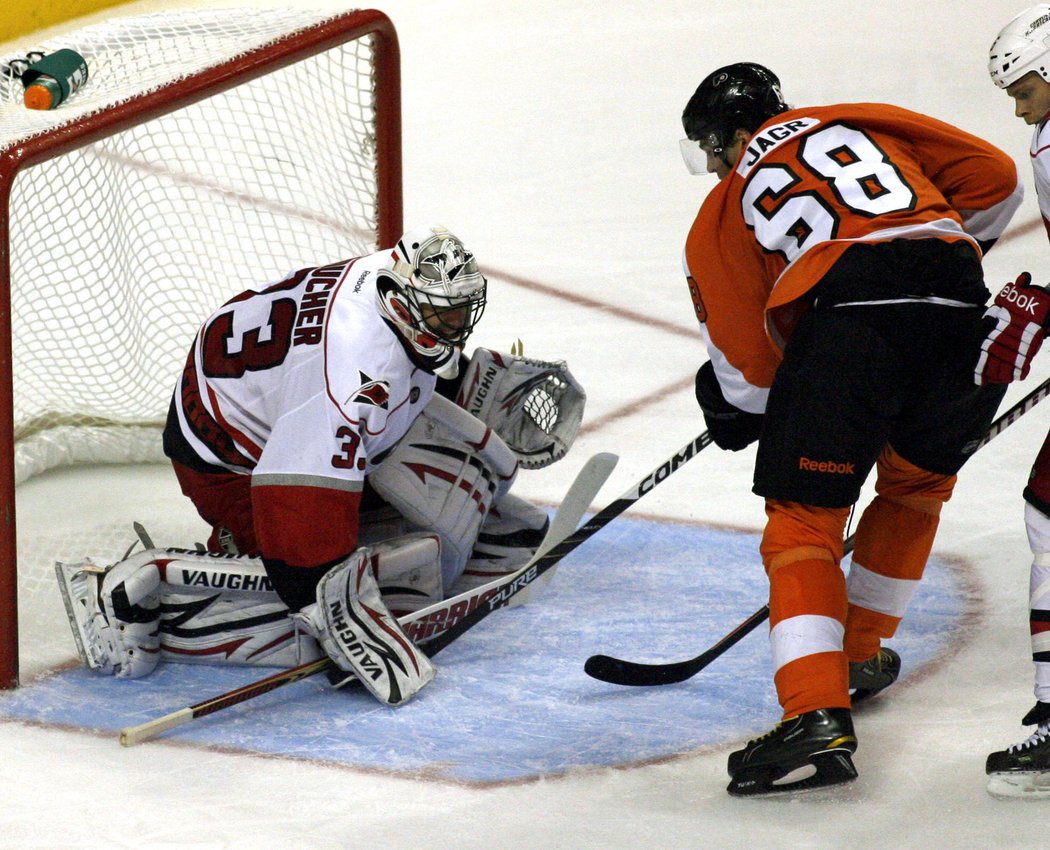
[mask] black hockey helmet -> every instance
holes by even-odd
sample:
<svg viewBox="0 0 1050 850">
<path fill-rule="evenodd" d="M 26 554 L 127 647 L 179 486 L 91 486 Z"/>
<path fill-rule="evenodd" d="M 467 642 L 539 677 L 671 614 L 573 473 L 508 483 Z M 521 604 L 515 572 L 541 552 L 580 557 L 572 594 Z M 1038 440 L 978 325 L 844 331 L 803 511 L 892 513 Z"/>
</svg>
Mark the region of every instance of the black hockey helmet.
<svg viewBox="0 0 1050 850">
<path fill-rule="evenodd" d="M 684 109 L 682 119 L 687 138 L 708 147 L 717 154 L 726 146 L 738 128 L 752 132 L 769 118 L 789 109 L 782 96 L 778 77 L 770 70 L 758 64 L 745 62 L 725 66 L 713 72 L 701 82 Z"/>
</svg>

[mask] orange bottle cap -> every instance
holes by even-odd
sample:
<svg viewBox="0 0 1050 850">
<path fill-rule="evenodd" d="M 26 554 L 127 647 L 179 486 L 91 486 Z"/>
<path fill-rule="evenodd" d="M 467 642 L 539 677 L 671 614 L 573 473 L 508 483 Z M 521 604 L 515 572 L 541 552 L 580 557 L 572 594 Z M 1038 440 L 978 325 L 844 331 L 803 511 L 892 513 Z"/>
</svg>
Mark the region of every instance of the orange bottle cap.
<svg viewBox="0 0 1050 850">
<path fill-rule="evenodd" d="M 27 87 L 24 94 L 24 103 L 27 108 L 37 110 L 50 110 L 54 104 L 54 99 L 53 94 L 49 87 L 43 84 L 38 82 Z"/>
</svg>

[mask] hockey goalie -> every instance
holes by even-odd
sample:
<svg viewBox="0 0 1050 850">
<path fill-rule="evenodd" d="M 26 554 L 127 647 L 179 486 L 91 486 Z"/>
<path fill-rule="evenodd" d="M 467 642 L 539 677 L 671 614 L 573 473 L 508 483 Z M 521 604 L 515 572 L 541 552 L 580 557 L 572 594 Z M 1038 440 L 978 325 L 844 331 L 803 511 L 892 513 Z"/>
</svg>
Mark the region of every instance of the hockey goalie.
<svg viewBox="0 0 1050 850">
<path fill-rule="evenodd" d="M 240 293 L 217 310 L 199 329 L 174 393 L 163 440 L 182 490 L 213 530 L 205 548 L 143 550 L 113 565 L 59 564 L 56 569 L 81 659 L 89 668 L 122 678 L 149 674 L 162 659 L 291 667 L 327 655 L 345 678 L 356 676 L 380 701 L 395 706 L 410 698 L 434 677 L 434 665 L 400 628 L 397 617 L 491 580 L 526 563 L 542 540 L 548 521 L 546 512 L 509 492 L 520 467 L 541 468 L 562 458 L 576 437 L 586 396 L 563 362 L 542 362 L 480 348 L 468 361 L 462 349 L 485 309 L 487 284 L 473 255 L 443 226 L 424 226 L 407 232 L 391 250 L 292 273 L 279 282 Z"/>
</svg>

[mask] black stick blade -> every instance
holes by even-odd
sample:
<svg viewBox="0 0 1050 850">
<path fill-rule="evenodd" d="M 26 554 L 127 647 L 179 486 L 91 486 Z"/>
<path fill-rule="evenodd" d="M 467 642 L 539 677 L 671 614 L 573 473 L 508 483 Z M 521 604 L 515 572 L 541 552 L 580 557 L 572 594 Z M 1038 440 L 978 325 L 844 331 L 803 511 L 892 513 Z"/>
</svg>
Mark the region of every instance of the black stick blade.
<svg viewBox="0 0 1050 850">
<path fill-rule="evenodd" d="M 679 683 L 693 677 L 769 617 L 769 606 L 763 606 L 710 648 L 692 659 L 662 664 L 648 664 L 619 659 L 604 655 L 593 655 L 584 664 L 584 671 L 593 678 L 613 684 L 632 686 L 653 686 Z M 846 544 L 852 549 L 852 537 Z"/>
<path fill-rule="evenodd" d="M 584 666 L 585 673 L 595 679 L 613 684 L 629 686 L 653 686 L 679 683 L 693 677 L 705 663 L 699 659 L 667 664 L 647 664 L 625 660 L 599 654 L 588 658 Z"/>
</svg>

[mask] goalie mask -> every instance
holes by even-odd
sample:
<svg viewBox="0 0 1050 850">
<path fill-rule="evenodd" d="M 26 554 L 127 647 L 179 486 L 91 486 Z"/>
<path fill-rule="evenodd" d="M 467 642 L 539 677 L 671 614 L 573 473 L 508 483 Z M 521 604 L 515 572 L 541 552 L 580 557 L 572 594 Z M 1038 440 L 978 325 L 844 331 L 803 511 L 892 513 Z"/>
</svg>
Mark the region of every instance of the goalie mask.
<svg viewBox="0 0 1050 850">
<path fill-rule="evenodd" d="M 716 70 L 703 80 L 688 102 L 683 112 L 682 121 L 688 139 L 682 141 L 682 152 L 691 173 L 704 173 L 706 168 L 698 168 L 697 163 L 702 161 L 702 149 L 717 157 L 722 158 L 724 149 L 731 144 L 737 129 L 753 132 L 768 119 L 787 110 L 789 106 L 782 97 L 779 79 L 771 70 L 754 63 L 736 63 Z"/>
<path fill-rule="evenodd" d="M 379 272 L 377 294 L 381 311 L 395 326 L 414 351 L 426 361 L 430 370 L 444 377 L 454 377 L 458 366 L 458 353 L 481 317 L 486 304 L 487 281 L 480 272 L 473 254 L 466 249 L 460 240 L 441 225 L 428 225 L 404 233 L 392 252 L 392 269 Z"/>
<path fill-rule="evenodd" d="M 994 83 L 1003 90 L 1032 71 L 1038 73 L 1042 79 L 1050 81 L 1050 5 L 1041 4 L 1032 7 L 1021 13 L 1005 26 L 994 41 L 989 54 L 989 72 Z"/>
</svg>

